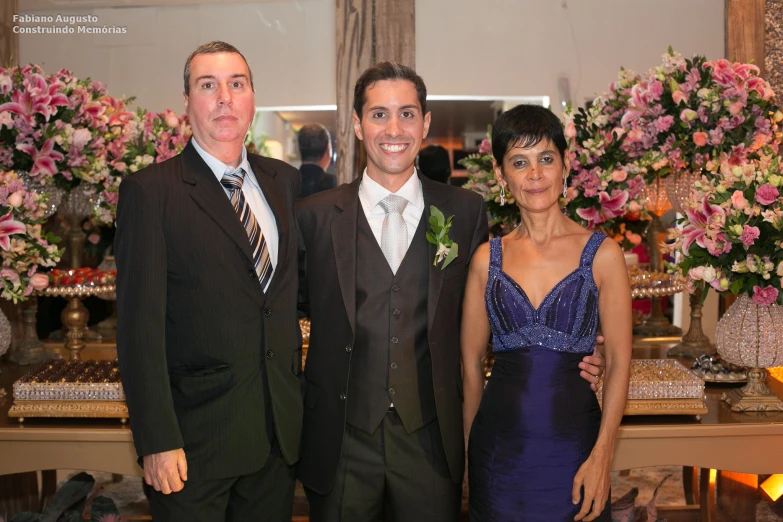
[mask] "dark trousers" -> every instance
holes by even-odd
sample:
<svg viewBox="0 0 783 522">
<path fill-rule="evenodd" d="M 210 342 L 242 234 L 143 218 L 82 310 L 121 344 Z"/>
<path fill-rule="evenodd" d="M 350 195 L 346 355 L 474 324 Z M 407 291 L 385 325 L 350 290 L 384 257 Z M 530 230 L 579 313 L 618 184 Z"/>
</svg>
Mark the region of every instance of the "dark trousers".
<svg viewBox="0 0 783 522">
<path fill-rule="evenodd" d="M 197 481 L 187 481 L 182 491 L 166 495 L 152 490 L 150 496 L 150 505 L 153 522 L 290 522 L 292 517 L 295 482 L 295 471 L 293 466 L 288 466 L 280 454 L 279 447 L 275 443 L 264 468 L 252 474 L 233 478 Z"/>
<path fill-rule="evenodd" d="M 334 486 L 328 495 L 320 495 L 306 488 L 311 522 L 419 522 L 454 522 L 458 520 L 461 502 L 461 486 L 451 480 L 444 452 L 437 420 L 410 434 L 406 432 L 396 412 L 390 411 L 374 434 L 370 434 L 346 424 L 343 442 L 343 451 Z"/>
</svg>

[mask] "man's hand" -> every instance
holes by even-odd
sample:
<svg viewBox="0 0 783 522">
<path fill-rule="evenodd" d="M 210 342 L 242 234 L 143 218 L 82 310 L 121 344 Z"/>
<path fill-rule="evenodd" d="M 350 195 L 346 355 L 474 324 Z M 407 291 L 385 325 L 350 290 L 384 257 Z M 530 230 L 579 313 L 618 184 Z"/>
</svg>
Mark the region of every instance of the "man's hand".
<svg viewBox="0 0 783 522">
<path fill-rule="evenodd" d="M 603 344 L 604 338 L 600 335 L 596 337 L 596 346 L 592 356 L 585 356 L 579 364 L 579 368 L 581 369 L 580 376 L 589 382 L 591 388 L 595 393 L 597 390 L 597 385 L 605 369 L 605 360 L 601 355 L 597 345 Z"/>
<path fill-rule="evenodd" d="M 144 476 L 145 482 L 156 490 L 165 494 L 181 491 L 187 478 L 187 464 L 184 449 L 179 449 L 143 456 L 143 462 Z"/>
</svg>

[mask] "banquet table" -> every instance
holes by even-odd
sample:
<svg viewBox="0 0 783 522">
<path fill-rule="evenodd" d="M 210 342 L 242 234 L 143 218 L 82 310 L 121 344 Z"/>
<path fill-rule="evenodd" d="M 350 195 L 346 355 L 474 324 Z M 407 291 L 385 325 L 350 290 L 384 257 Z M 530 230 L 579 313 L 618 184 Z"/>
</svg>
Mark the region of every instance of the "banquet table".
<svg viewBox="0 0 783 522">
<path fill-rule="evenodd" d="M 727 387 L 706 386 L 706 402 L 710 412 L 698 418 L 691 416 L 626 416 L 621 425 L 613 465 L 615 471 L 642 467 L 672 465 L 755 474 L 783 473 L 783 453 L 779 450 L 783 437 L 783 412 L 769 413 L 734 413 L 719 398 Z M 28 418 L 23 424 L 6 414 L 12 403 L 12 383 L 30 369 L 5 362 L 0 368 L 0 385 L 7 393 L 0 401 L 0 475 L 48 469 L 70 469 L 107 472 L 141 477 L 142 471 L 137 462 L 129 426 L 115 419 L 72 419 Z M 659 358 L 672 342 L 656 343 L 638 343 L 634 345 L 634 358 Z M 117 356 L 111 348 L 85 351 L 85 358 L 112 358 Z M 710 492 L 705 478 L 702 482 L 702 497 Z"/>
</svg>

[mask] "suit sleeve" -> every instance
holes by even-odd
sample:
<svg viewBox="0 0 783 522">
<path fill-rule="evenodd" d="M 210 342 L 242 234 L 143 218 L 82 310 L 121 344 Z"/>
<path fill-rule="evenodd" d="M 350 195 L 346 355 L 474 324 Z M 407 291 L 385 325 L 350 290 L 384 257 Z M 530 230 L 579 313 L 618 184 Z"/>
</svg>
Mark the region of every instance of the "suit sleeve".
<svg viewBox="0 0 783 522">
<path fill-rule="evenodd" d="M 139 457 L 184 447 L 174 408 L 168 373 L 165 340 L 165 328 L 167 287 L 167 262 L 166 245 L 161 218 L 162 208 L 159 191 L 145 185 L 139 175 L 127 177 L 120 185 L 115 242 L 115 254 L 117 266 L 117 310 L 118 314 L 117 347 L 120 370 L 127 403 L 135 446 Z"/>
<path fill-rule="evenodd" d="M 476 223 L 472 239 L 468 260 L 468 264 L 472 256 L 478 247 L 482 244 L 488 241 L 489 237 L 488 228 L 488 220 L 484 202 L 482 201 L 478 206 L 478 214 L 476 219 Z"/>
<path fill-rule="evenodd" d="M 307 256 L 306 247 L 301 226 L 301 213 L 300 204 L 295 205 L 295 221 L 298 237 L 298 295 L 297 306 L 298 316 L 301 318 L 310 316 L 309 311 L 309 298 L 306 273 L 307 265 Z"/>
</svg>

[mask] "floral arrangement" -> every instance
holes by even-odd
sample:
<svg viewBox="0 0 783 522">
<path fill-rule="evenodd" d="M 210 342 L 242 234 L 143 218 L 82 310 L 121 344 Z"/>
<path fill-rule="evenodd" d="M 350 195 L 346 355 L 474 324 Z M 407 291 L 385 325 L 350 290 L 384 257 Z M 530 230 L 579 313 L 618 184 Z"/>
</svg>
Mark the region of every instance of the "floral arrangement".
<svg viewBox="0 0 783 522">
<path fill-rule="evenodd" d="M 48 76 L 40 67 L 31 65 L 0 70 L 0 167 L 26 173 L 32 181 L 45 187 L 52 185 L 67 192 L 83 184 L 88 192 L 100 196 L 105 189 L 118 184 L 113 163 L 118 159 L 112 156 L 113 142 L 122 140 L 133 114 L 125 109 L 129 100 L 111 98 L 101 82 L 76 79 L 69 70 L 62 69 Z"/>
<path fill-rule="evenodd" d="M 18 175 L 12 171 L 0 171 L 0 258 L 3 262 L 0 266 L 0 296 L 15 302 L 25 300 L 35 290 L 43 290 L 49 283 L 48 277 L 40 272 L 41 268 L 54 266 L 60 259 L 63 251 L 55 245 L 60 239 L 42 231 L 42 224 L 47 206 L 46 197 L 29 191 Z"/>
<path fill-rule="evenodd" d="M 101 196 L 88 232 L 99 226 L 113 224 L 118 198 L 119 185 L 124 174 L 136 172 L 152 164 L 164 161 L 182 152 L 192 133 L 186 116 L 179 116 L 170 109 L 160 113 L 147 112 L 139 108 L 134 115 L 132 112 L 121 127 L 115 127 L 110 141 L 107 146 L 108 161 L 113 174 L 104 180 L 101 187 Z"/>
<path fill-rule="evenodd" d="M 727 151 L 720 160 L 710 160 L 705 165 L 706 173 L 695 185 L 685 209 L 685 217 L 681 219 L 682 229 L 672 230 L 675 241 L 668 248 L 679 253 L 680 261 L 676 269 L 686 276 L 690 291 L 700 287 L 705 297 L 709 287 L 719 292 L 729 291 L 734 294 L 749 294 L 754 303 L 764 305 L 783 302 L 780 283 L 783 276 L 783 197 L 780 190 L 783 185 L 783 166 L 780 158 L 772 147 L 764 147 L 756 157 L 751 158 L 742 164 L 736 165 L 734 151 Z"/>
<path fill-rule="evenodd" d="M 608 93 L 598 96 L 589 108 L 581 108 L 576 111 L 569 105 L 565 112 L 565 134 L 568 142 L 571 165 L 571 181 L 567 190 L 566 203 L 567 212 L 572 219 L 589 228 L 597 228 L 614 238 L 626 251 L 641 243 L 649 218 L 644 206 L 644 187 L 643 170 L 629 156 L 623 145 L 623 138 L 626 132 L 622 125 L 622 118 L 627 111 L 633 88 L 639 84 L 641 78 L 630 70 L 621 69 L 616 81 L 610 84 Z"/>
<path fill-rule="evenodd" d="M 500 191 L 501 189 L 495 178 L 491 141 L 491 126 L 487 133 L 487 137 L 481 142 L 478 152 L 462 159 L 458 163 L 466 168 L 468 180 L 462 187 L 481 194 L 484 199 L 489 216 L 489 226 L 491 234 L 495 236 L 502 236 L 512 231 L 519 224 L 520 218 L 519 211 L 511 194 L 507 192 L 504 205 L 501 204 Z"/>
<path fill-rule="evenodd" d="M 621 119 L 621 126 L 625 130 L 622 145 L 629 155 L 638 159 L 640 166 L 647 169 L 648 178 L 704 168 L 708 162 L 726 156 L 730 165 L 740 165 L 745 163 L 749 155 L 768 144 L 777 150 L 771 117 L 777 110 L 772 101 L 774 94 L 768 82 L 759 77 L 759 68 L 752 64 L 730 63 L 726 60 L 708 61 L 703 55 L 687 59 L 671 49 L 663 56 L 662 64 L 650 70 L 631 89 L 628 107 Z"/>
</svg>

